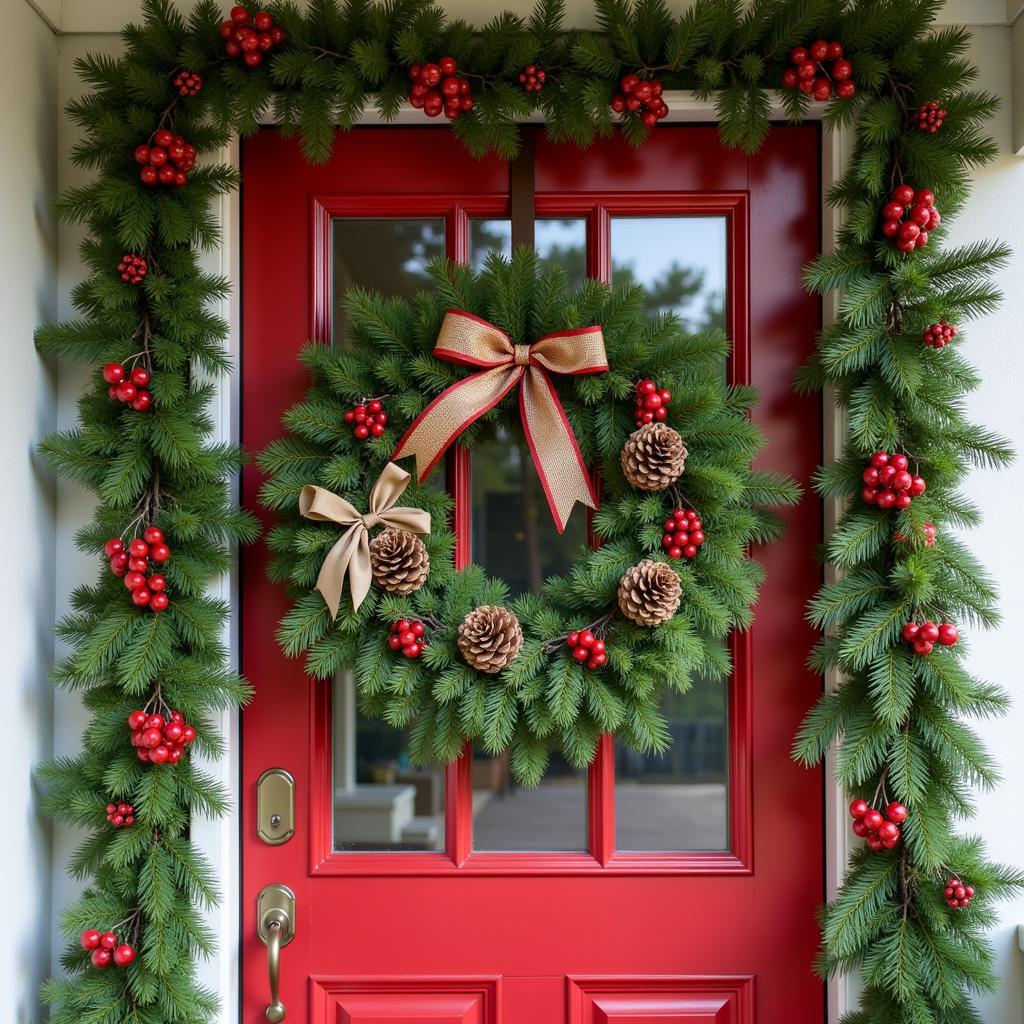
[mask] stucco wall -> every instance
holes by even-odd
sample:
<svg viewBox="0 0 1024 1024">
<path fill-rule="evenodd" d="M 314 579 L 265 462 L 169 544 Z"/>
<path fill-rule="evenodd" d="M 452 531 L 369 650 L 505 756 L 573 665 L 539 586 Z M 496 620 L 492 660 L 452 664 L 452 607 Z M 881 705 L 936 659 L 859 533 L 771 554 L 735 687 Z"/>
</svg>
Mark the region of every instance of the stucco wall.
<svg viewBox="0 0 1024 1024">
<path fill-rule="evenodd" d="M 1017 351 L 1024 311 L 1024 161 L 1012 155 L 1010 112 L 1005 109 L 991 126 L 1002 148 L 998 162 L 978 173 L 975 204 L 951 227 L 954 243 L 999 235 L 1021 250 L 1002 280 L 1008 298 L 999 311 L 969 327 L 971 352 L 985 383 L 970 402 L 974 415 L 1009 436 L 1024 453 L 1024 406 L 1009 391 L 1020 377 Z M 43 85 L 29 106 L 18 92 L 0 91 L 0 116 L 8 116 L 4 103 L 12 101 L 9 139 L 39 137 L 46 124 L 59 123 L 59 183 L 62 188 L 81 180 L 82 173 L 66 162 L 75 131 L 56 110 L 80 88 L 72 70 L 75 57 L 86 50 L 116 49 L 119 40 L 109 30 L 138 15 L 135 0 L 63 0 L 59 10 L 63 29 L 58 68 L 43 78 L 52 65 L 20 47 L 12 48 L 12 60 L 0 68 L 0 82 L 29 70 L 29 80 Z M 1005 626 L 992 633 L 971 638 L 971 660 L 978 673 L 1018 692 L 1016 639 L 1024 612 L 1024 565 L 1015 540 L 1016 497 L 1024 493 L 1024 465 L 1003 473 L 978 471 L 973 478 L 974 496 L 986 507 L 986 524 L 971 537 L 976 552 L 1000 583 Z M 17 298 L 24 312 L 22 327 L 13 320 L 10 346 L 16 372 L 5 379 L 11 412 L 2 444 L 5 459 L 23 460 L 28 477 L 30 439 L 45 430 L 47 376 L 27 344 L 32 327 L 47 311 L 26 298 L 39 295 L 45 275 L 45 243 L 31 219 L 9 238 L 34 238 L 42 262 L 29 266 L 23 253 L 4 248 L 0 259 L 11 263 L 23 284 L 15 289 L 8 275 L 0 276 L 0 290 Z M 48 698 L 40 682 L 49 653 L 49 616 L 55 567 L 43 553 L 24 548 L 14 540 L 11 577 L 30 579 L 34 601 L 24 602 L 3 626 L 13 632 L 25 682 L 40 686 L 38 704 L 9 692 L 2 700 L 17 702 L 17 736 L 49 736 Z M 993 855 L 1008 862 L 1024 862 L 1024 828 L 1018 807 L 1024 783 L 1024 747 L 1019 738 L 1024 722 L 1023 696 L 1008 718 L 980 724 L 980 730 L 1002 767 L 1005 782 L 996 793 L 979 795 L 976 828 L 987 836 Z M 986 22 L 976 29 L 970 57 L 981 66 L 984 88 L 1010 96 L 1012 28 L 1003 24 L 1002 0 L 955 0 L 947 6 L 952 19 Z M 1022 954 L 1016 949 L 1015 928 L 1024 918 L 1024 900 L 1003 904 L 994 933 L 1002 985 L 999 993 L 981 1001 L 985 1024 L 1022 1024 Z M 75 583 L 88 578 L 92 563 L 74 551 L 72 535 L 88 511 L 88 498 L 72 485 L 60 484 L 54 548 L 62 582 L 55 595 L 58 615 L 66 604 L 66 591 Z M 52 157 L 49 183 L 25 152 L 24 144 L 8 177 L 29 204 L 52 192 Z M 57 700 L 52 734 L 58 750 L 75 750 L 83 720 L 76 702 L 62 694 Z M 77 837 L 60 828 L 54 833 L 53 916 L 71 896 L 75 888 L 62 871 Z M 60 314 L 69 315 L 68 294 L 78 276 L 77 229 L 60 229 Z M 56 409 L 62 426 L 74 422 L 74 401 L 84 376 L 80 370 L 62 368 Z M 209 968 L 208 980 L 226 993 L 235 917 L 229 908 L 219 917 L 228 956 Z M 28 770 L 46 746 L 19 742 L 16 777 L 25 779 L 26 795 L 17 807 L 28 806 Z M 40 854 L 28 840 L 44 834 L 28 812 L 17 811 L 26 821 L 23 861 L 40 874 Z M 37 507 L 22 513 L 6 512 L 13 529 L 43 536 Z M 479 20 L 492 12 L 477 0 L 447 0 L 445 6 L 455 14 Z M 24 914 L 47 921 L 45 893 L 28 889 Z M 591 22 L 590 0 L 569 0 L 569 15 L 580 25 Z M 39 935 L 45 951 L 45 928 L 23 926 L 19 916 L 20 933 Z M 531 0 L 515 0 L 502 6 L 527 10 Z M 230 864 L 230 842 L 223 849 L 222 870 Z M 224 405 L 224 429 L 229 429 L 229 398 Z M 0 227 L 7 215 L 0 195 Z M 32 107 L 47 110 L 47 117 L 31 114 Z M 58 81 L 59 97 L 45 90 Z"/>
<path fill-rule="evenodd" d="M 57 39 L 47 23 L 23 0 L 4 5 L 5 51 L 0 64 L 0 133 L 4 182 L 0 194 L 0 317 L 4 368 L 0 378 L 0 408 L 4 409 L 0 451 L 5 497 L 0 513 L 2 539 L 3 613 L 0 617 L 0 646 L 4 661 L 0 706 L 3 738 L 0 742 L 0 776 L 3 780 L 2 843 L 4 929 L 15 938 L 0 959 L 0 982 L 5 1018 L 23 1024 L 40 1019 L 36 991 L 48 968 L 51 860 L 50 825 L 37 811 L 38 794 L 32 776 L 33 767 L 52 750 L 52 693 L 47 676 L 52 663 L 55 572 L 53 542 L 55 491 L 52 477 L 39 466 L 32 450 L 36 439 L 55 425 L 55 368 L 39 361 L 32 344 L 33 331 L 40 322 L 53 317 L 56 307 L 56 232 L 49 210 L 56 186 L 57 156 L 56 123 Z"/>
</svg>

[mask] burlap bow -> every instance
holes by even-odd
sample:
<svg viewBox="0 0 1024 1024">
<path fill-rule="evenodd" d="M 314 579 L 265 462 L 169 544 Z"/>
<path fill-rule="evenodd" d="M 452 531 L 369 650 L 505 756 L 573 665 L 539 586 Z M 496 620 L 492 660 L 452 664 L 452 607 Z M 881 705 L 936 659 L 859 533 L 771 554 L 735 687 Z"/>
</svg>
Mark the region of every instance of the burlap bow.
<svg viewBox="0 0 1024 1024">
<path fill-rule="evenodd" d="M 423 480 L 453 442 L 471 423 L 498 404 L 512 389 L 521 384 L 519 399 L 524 432 L 558 531 L 562 532 L 576 500 L 596 510 L 598 504 L 583 458 L 556 391 L 550 373 L 575 375 L 605 372 L 608 368 L 601 327 L 593 326 L 545 335 L 530 345 L 513 345 L 508 336 L 494 325 L 468 312 L 454 310 L 447 312 L 433 353 L 437 358 L 463 365 L 479 367 L 483 370 L 451 386 L 429 404 L 406 433 L 392 457 L 396 459 L 415 455 L 419 480 Z"/>
<path fill-rule="evenodd" d="M 299 499 L 300 512 L 305 518 L 319 522 L 332 522 L 345 527 L 343 534 L 327 554 L 317 579 L 316 588 L 322 595 L 334 618 L 337 614 L 347 573 L 354 610 L 358 608 L 368 593 L 373 578 L 369 545 L 369 530 L 376 526 L 394 527 L 418 534 L 429 534 L 431 526 L 431 517 L 425 510 L 409 507 L 395 507 L 395 503 L 404 491 L 411 478 L 410 474 L 389 461 L 372 489 L 369 498 L 369 511 L 364 515 L 346 500 L 327 489 L 312 485 L 303 486 Z"/>
</svg>

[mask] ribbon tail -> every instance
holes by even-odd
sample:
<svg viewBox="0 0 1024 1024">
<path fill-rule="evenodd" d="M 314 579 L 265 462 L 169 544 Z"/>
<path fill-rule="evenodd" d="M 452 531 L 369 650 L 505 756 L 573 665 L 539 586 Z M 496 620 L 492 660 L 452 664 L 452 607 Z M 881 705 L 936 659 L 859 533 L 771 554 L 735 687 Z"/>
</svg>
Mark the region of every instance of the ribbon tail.
<svg viewBox="0 0 1024 1024">
<path fill-rule="evenodd" d="M 562 534 L 576 501 L 596 510 L 599 506 L 586 465 L 551 378 L 540 367 L 531 367 L 520 393 L 520 409 L 525 435 L 558 532 Z"/>
<path fill-rule="evenodd" d="M 473 375 L 449 387 L 430 403 L 416 419 L 400 442 L 392 457 L 397 459 L 415 455 L 418 481 L 423 482 L 451 444 L 470 424 L 496 406 L 522 378 L 523 369 L 508 364 Z"/>
<path fill-rule="evenodd" d="M 369 590 L 371 573 L 367 532 L 361 521 L 350 525 L 327 554 L 317 578 L 316 589 L 321 594 L 331 613 L 332 620 L 336 619 L 346 579 L 348 575 L 355 609 Z M 354 563 L 362 548 L 365 548 L 364 572 L 360 573 Z M 357 603 L 356 598 L 357 586 L 361 593 Z"/>
</svg>

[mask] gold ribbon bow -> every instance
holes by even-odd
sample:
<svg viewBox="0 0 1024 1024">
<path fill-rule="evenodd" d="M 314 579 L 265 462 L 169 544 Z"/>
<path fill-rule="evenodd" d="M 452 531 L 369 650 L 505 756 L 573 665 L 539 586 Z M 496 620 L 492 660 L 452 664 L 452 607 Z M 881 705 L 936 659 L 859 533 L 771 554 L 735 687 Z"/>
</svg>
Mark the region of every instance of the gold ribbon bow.
<svg viewBox="0 0 1024 1024">
<path fill-rule="evenodd" d="M 478 418 L 497 405 L 512 389 L 520 384 L 519 401 L 524 432 L 558 531 L 562 532 L 576 500 L 596 510 L 598 503 L 580 450 L 549 374 L 577 375 L 605 372 L 608 368 L 601 327 L 593 326 L 546 335 L 529 345 L 513 345 L 508 336 L 496 326 L 466 311 L 452 310 L 446 314 L 433 352 L 437 358 L 482 370 L 449 387 L 420 414 L 400 442 L 392 459 L 415 455 L 418 476 L 422 482 L 458 435 Z"/>
<path fill-rule="evenodd" d="M 336 618 L 347 573 L 354 610 L 358 609 L 370 589 L 372 572 L 369 544 L 369 530 L 378 525 L 398 528 L 419 534 L 430 534 L 431 522 L 430 514 L 423 509 L 394 506 L 408 484 L 411 474 L 389 461 L 369 494 L 369 511 L 364 515 L 345 499 L 324 488 L 312 485 L 305 485 L 299 495 L 299 511 L 305 518 L 318 522 L 332 522 L 345 527 L 343 534 L 327 554 L 317 579 L 316 588 L 322 595 L 332 614 L 332 618 Z"/>
</svg>

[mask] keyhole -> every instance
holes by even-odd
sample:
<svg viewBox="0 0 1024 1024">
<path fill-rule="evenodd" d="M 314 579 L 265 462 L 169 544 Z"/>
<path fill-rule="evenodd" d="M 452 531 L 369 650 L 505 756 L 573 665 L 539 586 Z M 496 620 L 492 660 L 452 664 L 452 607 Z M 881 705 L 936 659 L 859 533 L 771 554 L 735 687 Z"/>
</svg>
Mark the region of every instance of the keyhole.
<svg viewBox="0 0 1024 1024">
<path fill-rule="evenodd" d="M 280 828 L 281 824 L 281 816 L 277 814 L 273 814 L 270 818 L 270 825 L 272 829 L 276 830 Z"/>
</svg>

